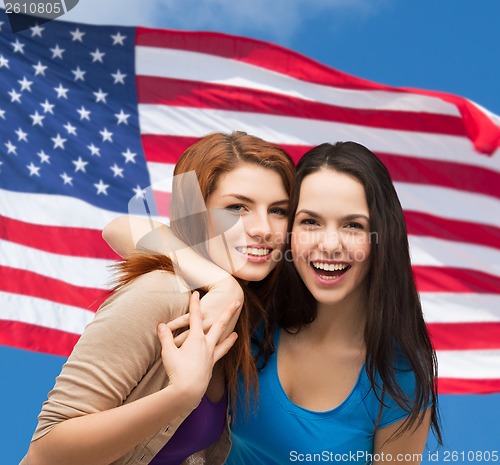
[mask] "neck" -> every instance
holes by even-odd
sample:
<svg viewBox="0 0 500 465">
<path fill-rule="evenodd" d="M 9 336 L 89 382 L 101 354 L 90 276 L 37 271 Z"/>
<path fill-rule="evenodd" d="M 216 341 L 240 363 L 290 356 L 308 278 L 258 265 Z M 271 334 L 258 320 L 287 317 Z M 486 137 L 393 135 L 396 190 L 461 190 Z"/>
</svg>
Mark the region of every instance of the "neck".
<svg viewBox="0 0 500 465">
<path fill-rule="evenodd" d="M 366 321 L 366 311 L 367 305 L 364 293 L 353 294 L 343 301 L 338 303 L 329 305 L 317 302 L 317 317 L 310 326 L 313 331 L 318 341 L 337 341 L 342 344 L 354 347 L 364 348 L 364 333 Z"/>
</svg>

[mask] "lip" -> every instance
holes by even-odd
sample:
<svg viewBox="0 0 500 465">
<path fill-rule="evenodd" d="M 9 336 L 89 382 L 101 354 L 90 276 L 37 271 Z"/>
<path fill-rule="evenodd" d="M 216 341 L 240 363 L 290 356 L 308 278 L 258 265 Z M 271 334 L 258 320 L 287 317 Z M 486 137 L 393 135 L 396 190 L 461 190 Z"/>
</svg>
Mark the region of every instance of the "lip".
<svg viewBox="0 0 500 465">
<path fill-rule="evenodd" d="M 309 263 L 314 279 L 316 283 L 323 287 L 330 287 L 338 285 L 342 283 L 346 278 L 350 271 L 352 267 L 346 262 L 341 260 L 326 260 L 322 259 L 320 260 L 311 260 Z M 319 262 L 327 264 L 347 264 L 348 266 L 347 270 L 341 275 L 337 277 L 325 277 L 319 274 L 315 270 L 317 269 L 313 266 L 313 262 Z"/>
<path fill-rule="evenodd" d="M 236 252 L 241 256 L 245 258 L 248 262 L 257 264 L 264 263 L 268 262 L 270 260 L 272 253 L 274 249 L 272 246 L 264 244 L 250 244 L 243 246 L 235 247 Z M 242 248 L 249 249 L 247 248 L 264 249 L 268 249 L 269 253 L 265 255 L 259 256 L 254 255 L 250 255 L 241 251 Z"/>
</svg>

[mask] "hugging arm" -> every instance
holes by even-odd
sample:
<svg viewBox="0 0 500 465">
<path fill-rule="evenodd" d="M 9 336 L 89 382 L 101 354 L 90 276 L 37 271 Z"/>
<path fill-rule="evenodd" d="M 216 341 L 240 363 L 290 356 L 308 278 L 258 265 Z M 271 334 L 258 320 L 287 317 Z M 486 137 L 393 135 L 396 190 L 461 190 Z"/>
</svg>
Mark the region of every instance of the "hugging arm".
<svg viewBox="0 0 500 465">
<path fill-rule="evenodd" d="M 159 222 L 131 216 L 120 216 L 108 224 L 103 231 L 103 238 L 113 250 L 123 257 L 131 255 L 137 248 L 167 255 L 171 258 L 179 273 L 192 289 L 202 289 L 208 292 L 201 300 L 201 309 L 204 316 L 204 327 L 208 328 L 213 322 L 219 313 L 228 305 L 235 301 L 243 302 L 244 294 L 239 284 L 230 274 L 199 254 L 193 249 L 177 238 L 169 227 Z"/>
</svg>

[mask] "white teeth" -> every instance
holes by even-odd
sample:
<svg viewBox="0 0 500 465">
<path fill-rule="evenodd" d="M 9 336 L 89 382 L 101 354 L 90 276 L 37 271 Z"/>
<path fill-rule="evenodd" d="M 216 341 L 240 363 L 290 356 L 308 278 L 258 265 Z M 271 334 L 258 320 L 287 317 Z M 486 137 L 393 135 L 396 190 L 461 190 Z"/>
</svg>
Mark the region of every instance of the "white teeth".
<svg viewBox="0 0 500 465">
<path fill-rule="evenodd" d="M 271 249 L 262 248 L 248 247 L 242 247 L 237 249 L 244 254 L 256 256 L 264 256 L 268 255 L 271 251 Z"/>
<path fill-rule="evenodd" d="M 347 269 L 348 265 L 344 263 L 340 264 L 330 264 L 322 262 L 312 262 L 313 266 L 317 269 L 325 270 L 326 271 L 337 271 Z"/>
</svg>

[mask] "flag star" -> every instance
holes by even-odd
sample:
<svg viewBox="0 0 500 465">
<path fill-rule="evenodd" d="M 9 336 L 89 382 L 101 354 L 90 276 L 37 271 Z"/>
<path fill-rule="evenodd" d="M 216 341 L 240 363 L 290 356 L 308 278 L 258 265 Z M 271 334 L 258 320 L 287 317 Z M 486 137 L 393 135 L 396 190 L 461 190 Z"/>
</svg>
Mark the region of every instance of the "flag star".
<svg viewBox="0 0 500 465">
<path fill-rule="evenodd" d="M 19 82 L 21 86 L 21 92 L 25 90 L 28 90 L 30 93 L 31 91 L 31 85 L 33 85 L 33 83 L 32 81 L 28 81 L 24 75 L 23 80 L 18 80 L 18 84 Z"/>
<path fill-rule="evenodd" d="M 74 75 L 75 76 L 74 80 L 76 81 L 80 80 L 84 81 L 85 79 L 84 77 L 86 73 L 86 71 L 81 70 L 79 66 L 78 65 L 77 69 L 71 71 Z"/>
<path fill-rule="evenodd" d="M 78 160 L 73 160 L 72 162 L 75 166 L 75 172 L 82 171 L 83 171 L 85 174 L 86 170 L 85 168 L 88 163 L 88 162 L 83 161 L 81 157 L 79 157 Z"/>
<path fill-rule="evenodd" d="M 24 54 L 24 46 L 26 45 L 20 42 L 19 43 L 19 39 L 16 39 L 16 42 L 12 44 L 14 48 L 14 53 L 18 53 L 19 52 L 23 54 Z"/>
<path fill-rule="evenodd" d="M 35 125 L 39 125 L 43 127 L 43 122 L 42 122 L 45 117 L 45 116 L 39 114 L 38 111 L 34 111 L 36 112 L 32 115 L 29 115 L 31 119 L 32 117 L 33 122 L 32 125 L 35 126 Z"/>
<path fill-rule="evenodd" d="M 27 139 L 28 134 L 24 132 L 20 127 L 19 129 L 15 131 L 18 137 L 18 141 L 21 141 L 28 142 L 28 137 Z"/>
<path fill-rule="evenodd" d="M 40 172 L 41 167 L 38 167 L 33 164 L 33 162 L 31 162 L 30 165 L 26 165 L 30 172 L 30 176 L 36 175 L 36 176 L 40 177 L 39 170 Z"/>
<path fill-rule="evenodd" d="M 4 144 L 7 148 L 7 153 L 9 154 L 13 153 L 13 154 L 17 155 L 17 150 L 16 146 L 13 145 L 10 140 L 8 142 Z"/>
<path fill-rule="evenodd" d="M 64 88 L 61 83 L 60 83 L 58 87 L 53 89 L 58 93 L 57 98 L 61 98 L 62 97 L 66 99 L 68 98 L 67 94 L 69 90 L 68 88 Z"/>
<path fill-rule="evenodd" d="M 35 70 L 35 76 L 42 74 L 44 77 L 45 75 L 45 71 L 47 68 L 47 66 L 42 65 L 41 61 L 38 61 L 37 65 L 32 65 L 32 66 Z"/>
<path fill-rule="evenodd" d="M 127 75 L 126 74 L 122 74 L 120 70 L 118 69 L 116 73 L 110 75 L 114 78 L 114 84 L 121 83 L 121 84 L 125 84 L 124 79 Z"/>
<path fill-rule="evenodd" d="M 66 130 L 67 130 L 68 134 L 77 135 L 76 128 L 70 124 L 70 122 L 67 123 L 67 124 L 63 126 Z"/>
<path fill-rule="evenodd" d="M 110 167 L 114 174 L 112 175 L 115 177 L 117 177 L 118 176 L 123 178 L 124 177 L 123 174 L 124 169 L 117 166 L 116 162 L 114 165 Z"/>
<path fill-rule="evenodd" d="M 44 103 L 40 103 L 44 111 L 44 113 L 49 113 L 54 114 L 53 112 L 54 104 L 50 104 L 47 99 L 46 99 Z"/>
<path fill-rule="evenodd" d="M 128 125 L 128 118 L 132 115 L 124 113 L 123 109 L 122 109 L 119 114 L 115 114 L 114 116 L 118 119 L 117 125 L 121 124 L 122 123 Z"/>
<path fill-rule="evenodd" d="M 92 113 L 90 111 L 86 110 L 84 106 L 82 104 L 82 107 L 76 111 L 80 114 L 80 120 L 86 119 L 86 120 L 90 121 L 90 117 L 88 116 Z"/>
<path fill-rule="evenodd" d="M 96 103 L 101 102 L 101 101 L 105 103 L 106 103 L 106 98 L 108 94 L 103 92 L 99 87 L 99 91 L 97 92 L 93 92 L 93 93 L 96 97 Z"/>
<path fill-rule="evenodd" d="M 32 36 L 30 37 L 34 37 L 37 36 L 42 37 L 42 32 L 43 32 L 45 28 L 41 27 L 37 24 L 32 28 L 30 29 L 32 33 Z"/>
<path fill-rule="evenodd" d="M 40 162 L 42 163 L 46 163 L 50 164 L 50 156 L 47 154 L 42 150 L 36 154 L 40 157 Z"/>
<path fill-rule="evenodd" d="M 99 183 L 94 185 L 97 189 L 97 193 L 98 195 L 101 194 L 107 195 L 107 190 L 109 187 L 109 185 L 105 184 L 104 184 L 102 179 L 100 179 Z"/>
<path fill-rule="evenodd" d="M 118 45 L 116 44 L 124 45 L 123 41 L 128 37 L 120 34 L 122 33 L 118 32 L 114 35 L 110 35 L 113 40 L 113 45 Z"/>
<path fill-rule="evenodd" d="M 21 94 L 16 92 L 15 89 L 12 89 L 8 94 L 10 95 L 11 99 L 11 103 L 16 102 L 20 103 L 21 101 Z"/>
<path fill-rule="evenodd" d="M 5 110 L 1 109 L 0 110 L 0 118 L 5 119 L 3 120 L 7 119 L 5 117 L 5 112 L 6 114 Z"/>
<path fill-rule="evenodd" d="M 65 185 L 67 184 L 72 185 L 72 182 L 73 178 L 67 175 L 65 171 L 64 173 L 59 176 L 63 179 Z"/>
<path fill-rule="evenodd" d="M 103 131 L 98 132 L 102 135 L 103 141 L 104 142 L 106 141 L 113 142 L 112 138 L 113 134 L 113 133 L 108 131 L 107 128 L 104 128 Z"/>
<path fill-rule="evenodd" d="M 90 145 L 86 147 L 91 151 L 91 155 L 93 156 L 96 155 L 100 157 L 100 149 L 93 144 Z"/>
<path fill-rule="evenodd" d="M 57 43 L 55 47 L 56 48 L 51 48 L 50 50 L 52 53 L 52 59 L 57 58 L 63 59 L 63 54 L 65 51 L 65 49 L 61 49 Z"/>
<path fill-rule="evenodd" d="M 74 31 L 70 31 L 70 33 L 72 36 L 72 41 L 78 41 L 83 42 L 83 37 L 86 33 L 79 30 L 79 28 L 78 28 Z"/>
<path fill-rule="evenodd" d="M 135 194 L 135 198 L 145 198 L 146 193 L 146 189 L 142 189 L 138 184 L 136 188 L 133 188 L 133 190 Z"/>
<path fill-rule="evenodd" d="M 92 55 L 93 59 L 92 61 L 93 63 L 97 61 L 103 63 L 103 58 L 105 55 L 105 53 L 100 52 L 98 48 L 96 48 L 96 50 L 97 51 L 89 53 Z"/>
<path fill-rule="evenodd" d="M 137 153 L 131 152 L 129 148 L 127 148 L 127 151 L 122 153 L 122 154 L 125 158 L 125 162 L 127 163 L 130 162 L 135 163 L 135 158 L 137 155 Z"/>
<path fill-rule="evenodd" d="M 65 149 L 64 144 L 67 140 L 67 139 L 62 138 L 58 133 L 56 138 L 51 138 L 51 139 L 54 143 L 54 149 L 59 148 Z"/>
<path fill-rule="evenodd" d="M 0 55 L 0 68 L 4 67 L 9 68 L 9 60 L 8 60 L 2 55 Z"/>
</svg>

